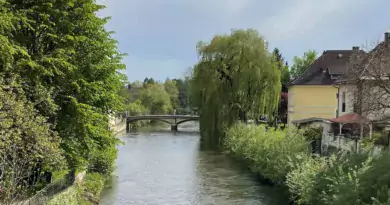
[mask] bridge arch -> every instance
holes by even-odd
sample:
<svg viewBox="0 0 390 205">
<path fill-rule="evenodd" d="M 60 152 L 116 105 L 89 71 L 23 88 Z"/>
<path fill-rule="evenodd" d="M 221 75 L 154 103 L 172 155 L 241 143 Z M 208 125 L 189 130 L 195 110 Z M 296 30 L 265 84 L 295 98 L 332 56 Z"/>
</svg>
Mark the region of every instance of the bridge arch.
<svg viewBox="0 0 390 205">
<path fill-rule="evenodd" d="M 186 120 L 182 120 L 176 123 L 176 125 L 178 125 L 186 122 L 193 121 L 200 121 L 197 119 L 184 119 Z"/>
<path fill-rule="evenodd" d="M 156 118 L 141 118 L 139 119 L 132 119 L 127 121 L 127 123 L 130 123 L 138 121 L 147 120 L 154 120 L 164 122 L 171 125 L 175 124 L 173 123 L 168 120 Z"/>
<path fill-rule="evenodd" d="M 126 131 L 130 131 L 130 123 L 135 122 L 141 120 L 154 120 L 163 122 L 168 124 L 171 125 L 171 130 L 177 130 L 178 125 L 189 121 L 198 121 L 200 117 L 196 116 L 182 115 L 141 115 L 139 116 L 128 116 L 126 120 Z"/>
</svg>

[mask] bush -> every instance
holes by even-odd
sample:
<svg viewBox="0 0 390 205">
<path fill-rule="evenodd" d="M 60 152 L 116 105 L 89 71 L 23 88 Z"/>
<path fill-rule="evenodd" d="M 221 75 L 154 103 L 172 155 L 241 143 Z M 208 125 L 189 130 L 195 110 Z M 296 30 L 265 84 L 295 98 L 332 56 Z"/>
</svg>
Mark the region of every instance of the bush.
<svg viewBox="0 0 390 205">
<path fill-rule="evenodd" d="M 257 173 L 270 180 L 276 183 L 284 183 L 288 189 L 292 198 L 297 204 L 316 205 L 381 205 L 390 204 L 390 192 L 389 188 L 390 180 L 390 153 L 386 152 L 374 157 L 369 151 L 364 151 L 360 153 L 355 153 L 339 152 L 327 158 L 323 157 L 315 157 L 308 154 L 308 142 L 309 138 L 305 137 L 303 133 L 291 127 L 288 131 L 274 130 L 266 131 L 265 126 L 256 126 L 252 125 L 236 124 L 226 132 L 225 147 L 228 153 L 234 156 L 244 160 L 249 164 L 253 172 Z"/>
<path fill-rule="evenodd" d="M 303 129 L 303 136 L 307 139 L 305 140 L 310 141 L 321 140 L 322 136 L 323 128 L 322 126 L 312 126 Z"/>
<path fill-rule="evenodd" d="M 117 156 L 117 151 L 115 147 L 106 147 L 106 149 L 99 150 L 95 150 L 92 154 L 89 163 L 87 171 L 92 173 L 95 172 L 106 176 L 110 174 L 114 171 L 115 167 L 115 160 Z"/>
<path fill-rule="evenodd" d="M 84 190 L 84 192 L 92 194 L 94 197 L 98 198 L 100 194 L 104 187 L 104 180 L 103 176 L 97 173 L 90 173 L 86 175 L 82 183 L 82 186 Z"/>
<path fill-rule="evenodd" d="M 292 200 L 296 202 L 298 205 L 303 204 L 308 204 L 312 197 L 312 191 L 316 185 L 315 183 L 315 179 L 318 173 L 326 167 L 326 161 L 322 158 L 311 158 L 313 157 L 303 155 L 304 159 L 303 159 L 301 164 L 291 164 L 292 171 L 287 174 L 286 184 L 291 194 Z"/>
<path fill-rule="evenodd" d="M 226 134 L 225 145 L 227 151 L 231 154 L 244 159 L 249 162 L 252 170 L 275 183 L 279 183 L 284 182 L 285 178 L 292 168 L 291 164 L 299 164 L 308 154 L 308 143 L 300 132 L 294 128 L 282 130 L 266 130 L 265 126 L 261 125 L 262 126 L 240 124 L 236 124 L 228 130 Z"/>
</svg>

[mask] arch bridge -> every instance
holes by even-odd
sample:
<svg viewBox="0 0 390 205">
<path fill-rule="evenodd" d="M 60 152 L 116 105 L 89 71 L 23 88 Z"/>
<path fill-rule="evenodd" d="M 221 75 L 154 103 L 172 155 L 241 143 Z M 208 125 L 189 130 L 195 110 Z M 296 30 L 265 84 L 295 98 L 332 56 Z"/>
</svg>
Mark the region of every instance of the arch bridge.
<svg viewBox="0 0 390 205">
<path fill-rule="evenodd" d="M 186 122 L 193 121 L 199 121 L 199 116 L 189 115 L 141 115 L 137 116 L 128 116 L 126 119 L 126 131 L 129 132 L 130 130 L 130 123 L 141 120 L 154 120 L 161 121 L 167 123 L 171 125 L 171 130 L 173 131 L 177 131 L 178 129 L 178 125 Z"/>
</svg>

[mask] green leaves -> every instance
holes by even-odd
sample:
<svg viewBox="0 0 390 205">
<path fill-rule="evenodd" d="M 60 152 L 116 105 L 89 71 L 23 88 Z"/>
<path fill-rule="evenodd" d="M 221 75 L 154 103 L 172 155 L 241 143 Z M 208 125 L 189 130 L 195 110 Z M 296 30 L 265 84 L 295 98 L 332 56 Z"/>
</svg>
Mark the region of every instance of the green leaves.
<svg viewBox="0 0 390 205">
<path fill-rule="evenodd" d="M 192 76 L 190 88 L 190 93 L 193 106 L 199 108 L 201 132 L 202 138 L 210 140 L 209 144 L 219 145 L 220 141 L 219 137 L 223 134 L 223 130 L 239 120 L 245 120 L 248 116 L 257 117 L 267 114 L 271 117 L 277 108 L 281 88 L 280 79 L 280 72 L 272 62 L 272 55 L 268 52 L 267 47 L 262 37 L 254 30 L 233 30 L 230 35 L 215 36 L 209 44 L 202 42 L 198 44 L 197 49 L 200 56 L 199 62 L 194 66 Z"/>
<path fill-rule="evenodd" d="M 108 112 L 118 110 L 122 104 L 122 99 L 117 95 L 126 78 L 119 71 L 125 68 L 121 61 L 123 56 L 117 49 L 117 42 L 111 38 L 111 33 L 104 28 L 109 18 L 99 18 L 95 13 L 104 7 L 96 4 L 94 0 L 50 1 L 36 1 L 0 0 L 0 77 L 5 77 L 9 80 L 9 76 L 13 76 L 12 82 L 19 86 L 17 94 L 23 102 L 33 107 L 35 115 L 48 120 L 49 125 L 42 130 L 28 121 L 21 123 L 17 120 L 13 121 L 5 120 L 3 126 L 13 125 L 17 129 L 21 129 L 26 136 L 35 137 L 34 133 L 40 133 L 42 138 L 48 138 L 56 132 L 61 139 L 57 141 L 64 152 L 69 167 L 75 169 L 79 167 L 97 167 L 93 163 L 105 164 L 104 171 L 111 170 L 116 153 L 115 146 L 118 142 L 108 129 Z M 96 162 L 94 154 L 108 160 Z M 24 130 L 26 125 L 36 128 L 28 130 Z M 42 153 L 34 152 L 36 156 L 43 157 Z M 52 156 L 53 162 L 62 159 Z M 23 116 L 22 111 L 15 114 Z M 102 157 L 107 152 L 107 158 Z M 43 120 L 36 121 L 42 124 Z"/>
<path fill-rule="evenodd" d="M 65 167 L 64 158 L 62 157 L 63 153 L 59 146 L 60 140 L 57 134 L 51 130 L 51 126 L 44 117 L 36 113 L 32 103 L 27 101 L 20 87 L 10 84 L 6 84 L 1 78 L 0 97 L 0 132 L 1 136 L 0 145 L 0 180 L 5 191 L 0 196 L 0 201 L 9 202 L 24 195 L 28 191 L 34 187 L 28 185 L 26 179 L 34 180 L 31 177 L 35 170 L 44 168 L 48 171 L 58 170 Z M 41 176 L 41 172 L 35 178 L 36 183 Z"/>
<path fill-rule="evenodd" d="M 316 60 L 317 56 L 317 52 L 313 50 L 308 50 L 310 51 L 305 52 L 303 57 L 300 58 L 300 57 L 295 56 L 293 60 L 293 64 L 291 68 L 291 76 L 293 80 L 303 74 L 310 65 Z"/>
<path fill-rule="evenodd" d="M 142 90 L 140 97 L 141 100 L 143 105 L 149 109 L 151 115 L 152 114 L 162 114 L 171 113 L 172 111 L 171 97 L 170 96 L 165 89 L 164 85 L 160 84 L 151 84 L 146 87 L 146 88 Z"/>
<path fill-rule="evenodd" d="M 307 158 L 308 154 L 308 143 L 298 130 L 291 130 L 285 129 L 284 131 L 271 129 L 266 130 L 265 126 L 260 126 L 240 124 L 236 124 L 227 130 L 226 137 L 224 145 L 227 151 L 234 156 L 247 160 L 252 168 L 253 171 L 276 183 L 283 183 L 287 174 L 291 171 L 293 166 Z"/>
</svg>

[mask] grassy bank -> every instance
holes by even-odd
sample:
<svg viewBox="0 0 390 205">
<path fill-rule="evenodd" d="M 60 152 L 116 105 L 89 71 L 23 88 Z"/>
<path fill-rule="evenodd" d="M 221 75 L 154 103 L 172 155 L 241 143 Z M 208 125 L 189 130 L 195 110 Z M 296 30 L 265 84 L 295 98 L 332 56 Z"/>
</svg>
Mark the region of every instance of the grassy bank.
<svg viewBox="0 0 390 205">
<path fill-rule="evenodd" d="M 225 142 L 225 149 L 231 155 L 244 161 L 250 168 L 255 173 L 261 176 L 276 185 L 285 187 L 288 191 L 292 200 L 297 204 L 316 205 L 367 205 L 371 204 L 378 205 L 390 204 L 390 175 L 389 171 L 390 165 L 390 153 L 384 153 L 373 158 L 368 151 L 359 154 L 353 153 L 337 153 L 327 158 L 311 156 L 309 149 L 309 143 L 304 135 L 304 133 L 293 128 L 284 131 L 278 130 L 277 131 L 271 130 L 267 132 L 264 126 L 236 124 L 227 131 Z"/>
<path fill-rule="evenodd" d="M 104 187 L 104 183 L 105 181 L 103 176 L 97 173 L 90 173 L 85 175 L 85 176 L 81 182 L 77 182 L 66 190 L 55 196 L 48 203 L 48 205 L 86 205 L 99 204 L 99 198 L 100 194 Z"/>
</svg>

